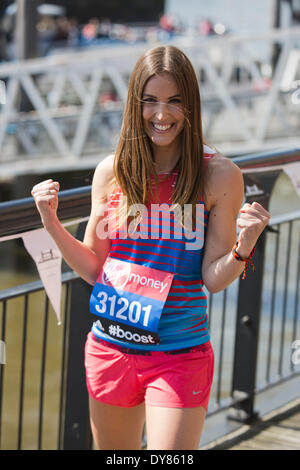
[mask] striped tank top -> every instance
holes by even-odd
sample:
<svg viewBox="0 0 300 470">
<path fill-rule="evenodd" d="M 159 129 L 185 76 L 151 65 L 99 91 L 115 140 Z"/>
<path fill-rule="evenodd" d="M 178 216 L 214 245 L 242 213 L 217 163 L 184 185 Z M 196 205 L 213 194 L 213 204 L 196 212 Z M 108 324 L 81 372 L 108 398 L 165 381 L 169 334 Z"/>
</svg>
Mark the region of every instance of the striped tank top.
<svg viewBox="0 0 300 470">
<path fill-rule="evenodd" d="M 202 272 L 202 262 L 205 236 L 209 214 L 205 207 L 203 200 L 199 200 L 197 207 L 201 207 L 196 220 L 200 217 L 202 218 L 202 230 L 199 237 L 198 228 L 193 239 L 182 229 L 181 236 L 175 236 L 179 226 L 174 223 L 173 213 L 169 210 L 168 217 L 163 213 L 162 207 L 169 208 L 172 204 L 172 193 L 177 179 L 177 170 L 172 173 L 159 175 L 159 207 L 148 204 L 148 226 L 139 226 L 139 237 L 132 238 L 129 236 L 125 237 L 116 229 L 113 237 L 109 257 L 163 271 L 173 274 L 173 280 L 159 321 L 158 332 L 160 343 L 155 345 L 131 344 L 103 333 L 97 321 L 92 325 L 92 332 L 101 339 L 124 347 L 139 350 L 169 351 L 187 348 L 206 343 L 210 340 L 208 327 L 207 306 L 207 298 L 203 289 Z M 119 202 L 121 195 L 120 188 L 115 188 L 108 200 L 108 210 L 115 210 Z M 204 146 L 204 162 L 206 163 L 215 154 L 209 147 Z M 164 228 L 168 227 L 168 233 Z"/>
</svg>

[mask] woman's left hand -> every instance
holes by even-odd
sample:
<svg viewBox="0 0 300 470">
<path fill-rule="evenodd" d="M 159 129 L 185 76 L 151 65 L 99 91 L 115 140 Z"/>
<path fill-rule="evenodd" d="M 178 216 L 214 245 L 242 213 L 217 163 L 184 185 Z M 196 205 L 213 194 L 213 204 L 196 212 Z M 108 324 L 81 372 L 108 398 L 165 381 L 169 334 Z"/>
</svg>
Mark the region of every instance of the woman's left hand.
<svg viewBox="0 0 300 470">
<path fill-rule="evenodd" d="M 242 229 L 239 234 L 238 241 L 238 248 L 237 250 L 240 256 L 246 259 L 250 254 L 255 245 L 257 240 L 267 225 L 270 219 L 270 213 L 265 209 L 257 202 L 253 202 L 252 204 L 246 203 L 243 206 L 240 211 L 240 215 L 237 220 L 237 226 Z"/>
</svg>

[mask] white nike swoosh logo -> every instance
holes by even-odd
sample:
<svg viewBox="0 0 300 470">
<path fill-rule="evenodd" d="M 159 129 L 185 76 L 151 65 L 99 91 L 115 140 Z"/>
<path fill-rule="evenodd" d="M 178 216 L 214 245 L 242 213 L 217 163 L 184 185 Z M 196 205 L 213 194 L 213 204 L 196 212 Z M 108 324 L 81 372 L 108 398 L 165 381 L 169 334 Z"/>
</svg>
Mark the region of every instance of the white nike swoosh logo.
<svg viewBox="0 0 300 470">
<path fill-rule="evenodd" d="M 194 396 L 195 395 L 196 395 L 202 392 L 202 390 L 198 391 L 194 391 L 192 392 Z"/>
</svg>

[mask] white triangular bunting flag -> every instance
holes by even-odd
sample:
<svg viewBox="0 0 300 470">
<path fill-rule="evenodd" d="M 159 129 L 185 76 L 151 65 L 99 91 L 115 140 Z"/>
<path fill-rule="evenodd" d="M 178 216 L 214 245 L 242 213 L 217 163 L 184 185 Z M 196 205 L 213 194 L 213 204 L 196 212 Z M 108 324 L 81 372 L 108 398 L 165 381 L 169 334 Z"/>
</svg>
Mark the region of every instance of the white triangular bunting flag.
<svg viewBox="0 0 300 470">
<path fill-rule="evenodd" d="M 49 299 L 56 314 L 59 326 L 61 323 L 60 307 L 61 301 L 61 270 L 62 256 L 54 241 L 45 229 L 39 229 L 27 232 L 22 234 L 24 245 L 30 255 L 31 255 L 35 262 L 42 282 Z"/>
<path fill-rule="evenodd" d="M 300 198 L 300 162 L 294 162 L 296 163 L 291 163 L 283 166 L 283 169 L 290 179 L 293 184 L 298 195 Z"/>
</svg>

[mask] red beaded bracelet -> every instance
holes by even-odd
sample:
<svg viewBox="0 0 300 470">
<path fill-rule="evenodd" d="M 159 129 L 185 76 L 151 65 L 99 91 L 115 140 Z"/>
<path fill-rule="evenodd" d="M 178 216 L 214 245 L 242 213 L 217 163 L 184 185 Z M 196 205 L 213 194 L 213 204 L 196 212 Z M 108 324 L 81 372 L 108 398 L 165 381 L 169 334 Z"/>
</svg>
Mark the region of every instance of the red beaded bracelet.
<svg viewBox="0 0 300 470">
<path fill-rule="evenodd" d="M 254 273 L 255 271 L 255 267 L 251 259 L 254 253 L 255 249 L 255 246 L 253 249 L 250 254 L 248 258 L 242 258 L 238 253 L 236 250 L 238 247 L 238 241 L 237 241 L 234 246 L 232 250 L 232 254 L 233 256 L 236 260 L 245 262 L 245 266 L 242 279 L 244 279 L 246 278 L 246 274 L 247 268 L 248 263 L 250 263 Z"/>
</svg>

